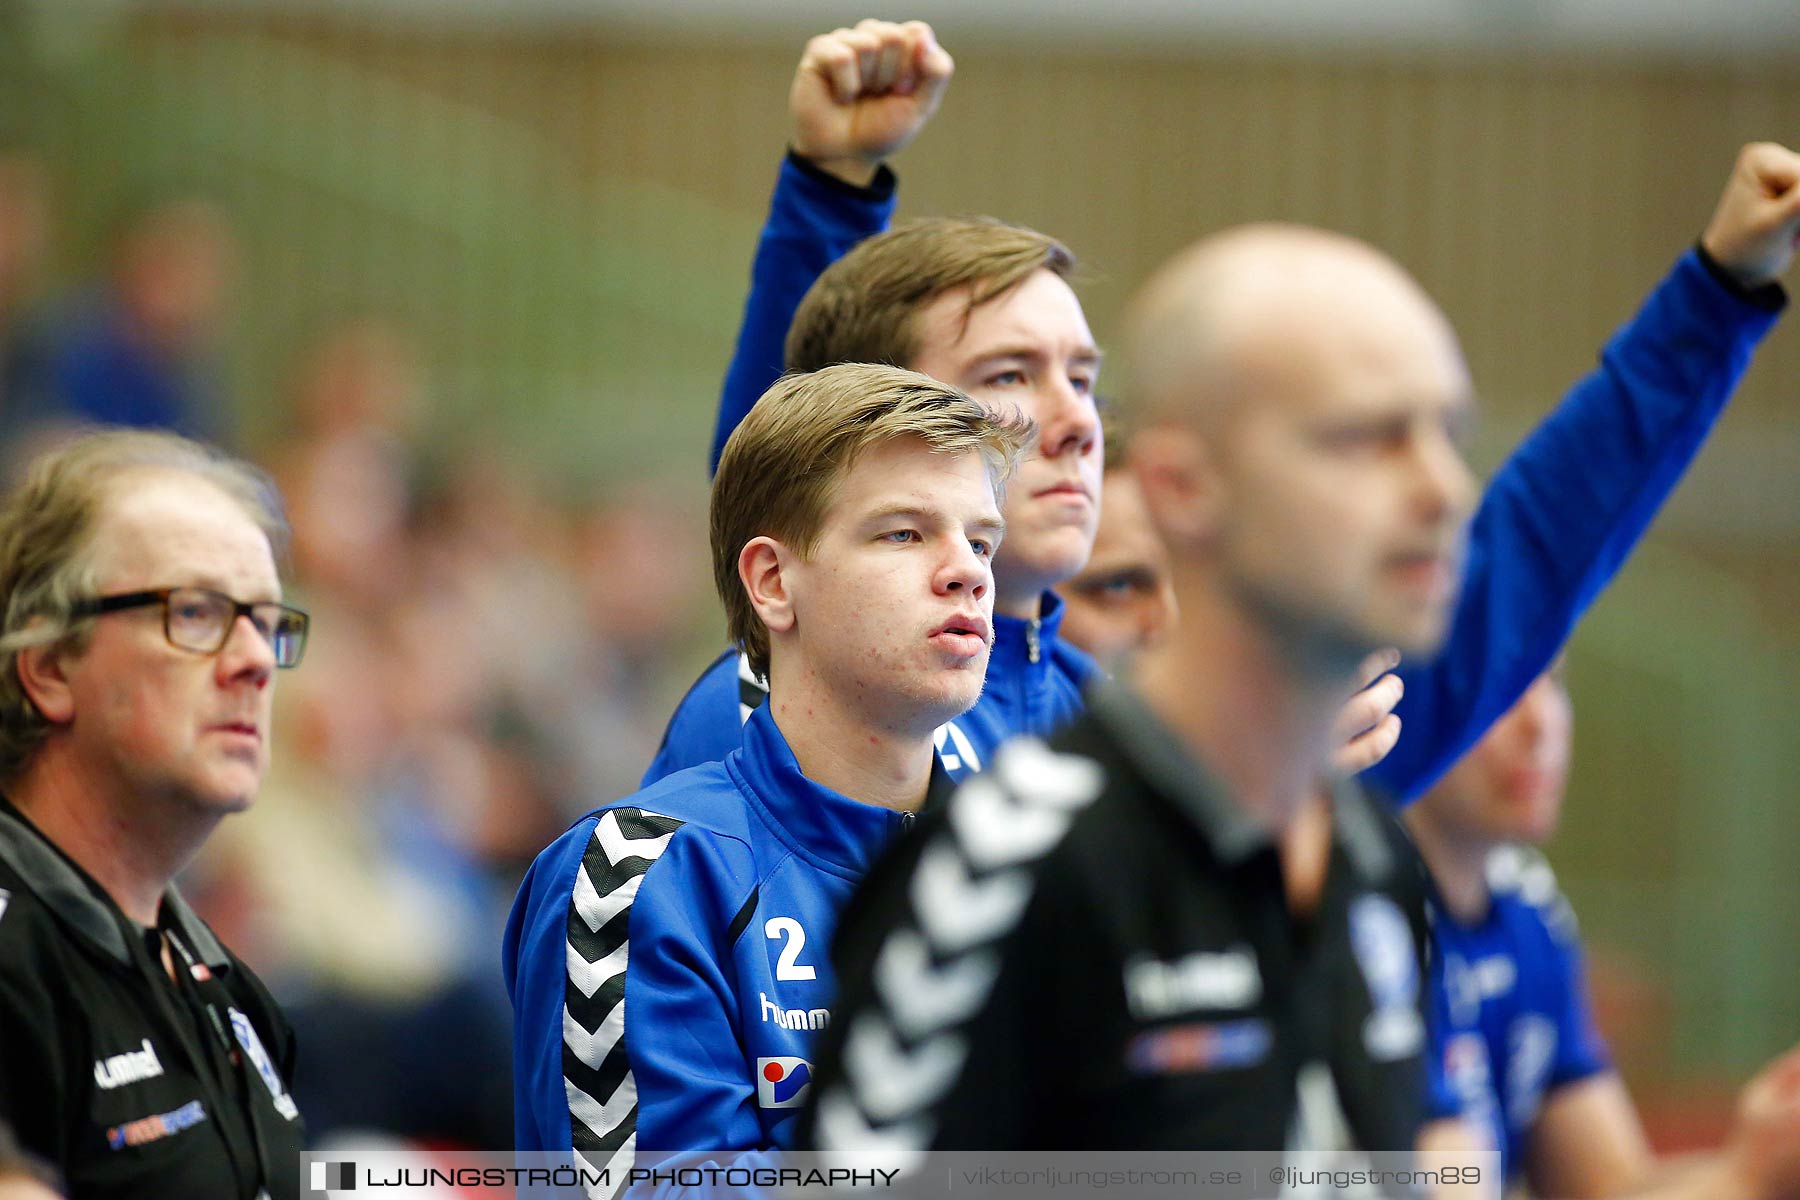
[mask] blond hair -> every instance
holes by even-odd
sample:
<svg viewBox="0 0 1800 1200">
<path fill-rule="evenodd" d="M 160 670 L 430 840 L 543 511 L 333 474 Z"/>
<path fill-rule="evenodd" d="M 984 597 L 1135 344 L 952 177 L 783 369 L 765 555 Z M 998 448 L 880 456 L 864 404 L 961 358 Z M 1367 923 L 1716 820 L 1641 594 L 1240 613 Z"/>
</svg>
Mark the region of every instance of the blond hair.
<svg viewBox="0 0 1800 1200">
<path fill-rule="evenodd" d="M 1076 269 L 1074 255 L 1060 242 L 1034 230 L 986 218 L 927 218 L 906 222 L 858 244 L 822 274 L 803 299 L 791 323 L 784 353 L 789 371 L 812 371 L 840 362 L 868 362 L 910 367 L 919 352 L 916 315 L 942 293 L 961 287 L 970 287 L 969 310 L 1003 295 L 1041 268 L 1067 281 Z"/>
<path fill-rule="evenodd" d="M 1031 421 L 1016 412 L 993 412 L 956 389 L 916 372 L 855 362 L 782 378 L 761 397 L 726 443 L 713 484 L 710 512 L 711 546 L 716 587 L 726 612 L 730 635 L 747 653 L 754 671 L 767 676 L 770 650 L 768 632 L 753 607 L 739 577 L 738 560 L 744 546 L 759 535 L 778 539 L 804 557 L 811 554 L 840 480 L 865 450 L 897 438 L 914 436 L 938 453 L 978 452 L 987 464 L 998 501 L 1020 454 L 1036 433 Z"/>
<path fill-rule="evenodd" d="M 31 462 L 23 480 L 0 505 L 0 781 L 12 780 L 51 728 L 25 692 L 18 675 L 17 656 L 25 648 L 62 642 L 75 652 L 83 648 L 91 624 L 71 616 L 75 603 L 93 596 L 99 584 L 89 552 L 96 520 L 110 489 L 126 474 L 138 471 L 174 471 L 203 478 L 236 502 L 267 537 L 277 558 L 285 552 L 288 530 L 275 486 L 262 471 L 219 450 L 172 434 L 129 430 L 109 430 L 82 435 Z"/>
</svg>

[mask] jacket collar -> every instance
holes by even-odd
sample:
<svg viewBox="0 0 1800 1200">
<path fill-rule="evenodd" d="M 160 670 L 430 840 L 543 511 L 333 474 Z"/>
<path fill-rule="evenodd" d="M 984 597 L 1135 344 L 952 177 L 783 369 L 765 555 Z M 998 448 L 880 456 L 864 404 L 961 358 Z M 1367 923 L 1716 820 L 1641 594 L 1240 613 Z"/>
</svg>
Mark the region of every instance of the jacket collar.
<svg viewBox="0 0 1800 1200">
<path fill-rule="evenodd" d="M 857 801 L 806 778 L 766 705 L 757 709 L 744 725 L 742 748 L 726 756 L 725 767 L 781 841 L 814 865 L 850 878 L 861 878 L 895 835 L 909 824 L 911 815 Z M 926 804 L 934 804 L 951 786 L 935 753 Z"/>
<path fill-rule="evenodd" d="M 1231 801 L 1225 788 L 1174 733 L 1136 694 L 1119 684 L 1100 678 L 1089 685 L 1086 695 L 1089 712 L 1128 753 L 1135 766 L 1152 786 L 1170 798 L 1205 837 L 1220 861 L 1235 865 L 1274 845 L 1272 836 Z"/>
<path fill-rule="evenodd" d="M 1042 593 L 1039 618 L 1032 620 L 995 613 L 993 617 L 994 637 L 987 670 L 989 687 L 997 678 L 1025 679 L 1031 671 L 1047 671 L 1058 642 L 1060 626 L 1065 612 L 1063 601 L 1053 591 Z M 1032 647 L 1036 646 L 1035 663 Z"/>
<path fill-rule="evenodd" d="M 1090 711 L 1130 753 L 1139 770 L 1198 825 L 1222 861 L 1239 864 L 1259 850 L 1275 846 L 1271 834 L 1233 803 L 1225 786 L 1192 754 L 1184 743 L 1136 694 L 1116 683 L 1101 678 L 1089 685 L 1086 696 Z M 1333 851 L 1343 856 L 1360 881 L 1383 884 L 1397 869 L 1396 854 L 1381 827 L 1382 819 L 1373 808 L 1376 802 L 1354 780 L 1338 780 L 1331 784 Z"/>
<path fill-rule="evenodd" d="M 1343 851 L 1360 880 L 1367 884 L 1381 885 L 1400 870 L 1402 865 L 1389 835 L 1382 829 L 1383 819 L 1376 807 L 1379 802 L 1354 780 L 1336 780 L 1332 786 L 1333 843 Z"/>
<path fill-rule="evenodd" d="M 31 891 L 58 919 L 120 965 L 129 966 L 134 962 L 125 937 L 130 922 L 97 882 L 39 831 L 8 798 L 0 794 L 0 856 Z M 231 961 L 221 944 L 171 884 L 165 893 L 160 916 L 162 923 L 174 928 L 200 958 L 217 971 L 231 968 Z"/>
</svg>

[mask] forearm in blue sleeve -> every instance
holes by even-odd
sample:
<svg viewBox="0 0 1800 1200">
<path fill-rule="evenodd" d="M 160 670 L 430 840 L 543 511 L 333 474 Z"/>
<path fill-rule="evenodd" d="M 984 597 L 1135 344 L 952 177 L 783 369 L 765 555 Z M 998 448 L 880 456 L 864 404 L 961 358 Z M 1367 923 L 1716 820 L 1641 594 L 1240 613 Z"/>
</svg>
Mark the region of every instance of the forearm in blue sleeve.
<svg viewBox="0 0 1800 1200">
<path fill-rule="evenodd" d="M 709 473 L 715 470 L 727 439 L 763 392 L 783 374 L 785 338 L 800 302 L 820 274 L 859 241 L 886 228 L 894 209 L 895 177 L 884 165 L 869 188 L 858 188 L 831 177 L 790 153 L 782 164 L 752 268 L 751 285 L 732 362 L 727 370 L 709 460 Z"/>
<path fill-rule="evenodd" d="M 1579 617 L 1616 572 L 1703 443 L 1784 301 L 1764 293 L 1746 296 L 1728 287 L 1696 251 L 1690 251 L 1605 347 L 1598 370 L 1581 380 L 1507 460 L 1486 489 L 1471 527 L 1464 587 L 1445 648 L 1433 661 L 1403 665 L 1402 735 L 1394 751 L 1369 774 L 1404 802 L 1421 794 L 1509 708 L 1559 651 Z"/>
</svg>

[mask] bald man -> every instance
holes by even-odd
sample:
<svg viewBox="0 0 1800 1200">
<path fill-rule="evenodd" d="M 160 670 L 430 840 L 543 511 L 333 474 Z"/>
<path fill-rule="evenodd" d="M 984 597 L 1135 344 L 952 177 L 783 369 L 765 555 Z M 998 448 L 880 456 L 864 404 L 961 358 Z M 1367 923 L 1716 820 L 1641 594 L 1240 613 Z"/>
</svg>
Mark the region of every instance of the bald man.
<svg viewBox="0 0 1800 1200">
<path fill-rule="evenodd" d="M 1474 390 L 1457 339 L 1442 312 L 1395 262 L 1358 241 L 1310 228 L 1259 224 L 1205 239 L 1161 270 L 1133 305 L 1125 345 L 1147 422 L 1132 451 L 1145 509 L 1166 546 L 1179 621 L 1137 671 L 1136 690 L 1097 688 L 1085 716 L 1049 742 L 1018 740 L 875 874 L 840 929 L 838 977 L 848 983 L 831 1026 L 807 1135 L 822 1150 L 962 1148 L 1379 1149 L 1411 1146 L 1428 1110 L 1421 1001 L 1422 899 L 1418 861 L 1384 809 L 1342 786 L 1327 810 L 1307 802 L 1328 764 L 1333 719 L 1364 657 L 1383 645 L 1423 657 L 1442 644 L 1457 598 L 1474 483 L 1457 446 Z M 1748 285 L 1785 269 L 1800 225 L 1800 172 L 1775 170 L 1727 190 L 1694 270 L 1734 266 Z M 1572 452 L 1538 470 L 1579 470 Z M 1307 813 L 1332 835 L 1301 837 Z M 1310 871 L 1299 851 L 1311 847 L 1325 865 Z M 1786 151 L 1750 162 L 1793 165 Z"/>
</svg>

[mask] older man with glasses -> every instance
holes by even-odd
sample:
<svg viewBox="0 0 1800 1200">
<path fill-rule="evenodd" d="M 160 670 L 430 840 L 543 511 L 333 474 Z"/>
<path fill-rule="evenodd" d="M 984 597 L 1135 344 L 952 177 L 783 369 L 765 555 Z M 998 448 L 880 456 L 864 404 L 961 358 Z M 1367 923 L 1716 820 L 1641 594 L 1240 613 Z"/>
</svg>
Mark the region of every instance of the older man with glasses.
<svg viewBox="0 0 1800 1200">
<path fill-rule="evenodd" d="M 25 1148 L 55 1164 L 75 1196 L 297 1198 L 302 1124 L 291 1095 L 294 1035 L 266 989 L 190 910 L 170 883 L 226 815 L 249 807 L 267 767 L 275 671 L 299 663 L 309 630 L 307 614 L 283 603 L 276 561 L 287 532 L 273 488 L 256 469 L 194 442 L 163 434 L 109 432 L 84 437 L 40 460 L 0 510 L 0 1121 L 12 1124 Z"/>
</svg>

